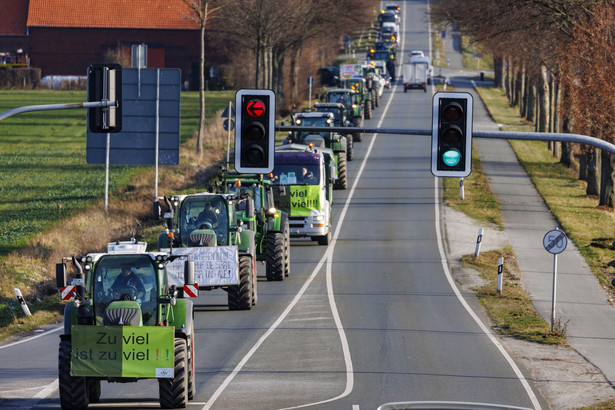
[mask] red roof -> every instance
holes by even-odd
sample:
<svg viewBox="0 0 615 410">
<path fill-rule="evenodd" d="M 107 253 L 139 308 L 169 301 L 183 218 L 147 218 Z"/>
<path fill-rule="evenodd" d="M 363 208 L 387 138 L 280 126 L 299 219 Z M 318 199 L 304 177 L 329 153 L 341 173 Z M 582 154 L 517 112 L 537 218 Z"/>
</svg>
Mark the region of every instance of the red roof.
<svg viewBox="0 0 615 410">
<path fill-rule="evenodd" d="M 82 28 L 86 27 L 103 28 L 170 29 L 198 29 L 199 25 L 190 18 L 194 14 L 182 0 L 30 0 L 27 23 L 28 27 L 67 27 Z"/>
<path fill-rule="evenodd" d="M 22 36 L 26 34 L 26 23 L 28 8 L 28 0 L 0 0 L 0 35 L 20 35 Z"/>
</svg>

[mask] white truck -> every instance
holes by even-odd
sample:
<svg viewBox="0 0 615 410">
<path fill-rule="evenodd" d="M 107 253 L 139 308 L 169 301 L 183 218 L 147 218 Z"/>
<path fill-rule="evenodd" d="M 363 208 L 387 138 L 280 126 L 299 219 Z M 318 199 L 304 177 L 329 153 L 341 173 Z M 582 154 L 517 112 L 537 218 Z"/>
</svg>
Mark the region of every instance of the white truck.
<svg viewBox="0 0 615 410">
<path fill-rule="evenodd" d="M 425 93 L 427 90 L 427 85 L 431 83 L 431 66 L 428 58 L 419 56 L 410 58 L 409 63 L 403 65 L 403 77 L 404 93 L 409 89 L 422 89 Z"/>
</svg>

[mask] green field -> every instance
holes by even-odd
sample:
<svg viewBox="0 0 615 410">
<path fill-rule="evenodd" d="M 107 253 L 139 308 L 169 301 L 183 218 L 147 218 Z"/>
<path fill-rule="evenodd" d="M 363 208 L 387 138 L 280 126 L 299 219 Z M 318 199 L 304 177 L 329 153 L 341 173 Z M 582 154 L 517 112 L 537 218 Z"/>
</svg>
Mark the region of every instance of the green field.
<svg viewBox="0 0 615 410">
<path fill-rule="evenodd" d="M 86 165 L 86 109 L 71 109 L 25 113 L 13 116 L 0 121 L 0 212 L 0 257 L 24 245 L 28 239 L 38 232 L 50 227 L 104 195 L 105 171 L 103 165 Z M 0 90 L 0 113 L 13 108 L 31 105 L 85 102 L 85 91 L 53 91 L 49 90 L 23 91 Z M 197 92 L 183 92 L 181 98 L 181 142 L 193 135 L 198 126 L 199 104 Z M 115 191 L 126 184 L 143 167 L 112 166 L 110 172 L 110 192 Z M 215 113 L 226 106 L 229 100 L 234 98 L 234 92 L 208 92 L 206 98 L 207 118 L 211 120 Z"/>
</svg>

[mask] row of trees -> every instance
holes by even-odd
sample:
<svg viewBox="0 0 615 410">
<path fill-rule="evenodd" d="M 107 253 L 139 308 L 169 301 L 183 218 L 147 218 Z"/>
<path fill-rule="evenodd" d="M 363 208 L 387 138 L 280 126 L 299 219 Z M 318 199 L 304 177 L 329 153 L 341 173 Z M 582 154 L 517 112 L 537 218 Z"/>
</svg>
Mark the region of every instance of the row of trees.
<svg viewBox="0 0 615 410">
<path fill-rule="evenodd" d="M 613 79 L 615 72 L 615 0 L 439 0 L 432 7 L 432 17 L 436 22 L 455 25 L 464 34 L 473 36 L 475 40 L 493 52 L 496 71 L 496 86 L 505 88 L 510 104 L 518 107 L 522 116 L 536 124 L 536 132 L 570 132 L 588 135 L 611 142 L 615 142 L 615 83 Z M 613 208 L 615 200 L 615 156 L 590 147 L 569 143 L 554 143 L 549 146 L 564 165 L 575 167 L 574 155 L 579 157 L 579 178 L 587 181 L 587 194 L 599 196 L 599 205 Z"/>
<path fill-rule="evenodd" d="M 228 74 L 234 85 L 240 88 L 258 88 L 271 89 L 275 92 L 280 106 L 288 106 L 299 101 L 299 88 L 308 76 L 316 75 L 318 66 L 330 64 L 337 58 L 342 36 L 362 27 L 368 26 L 374 21 L 379 5 L 378 0 L 338 0 L 334 2 L 322 0 L 182 0 L 194 12 L 188 17 L 200 23 L 201 29 L 201 123 L 196 149 L 201 150 L 204 130 L 204 99 L 205 43 L 216 57 L 224 56 Z"/>
</svg>

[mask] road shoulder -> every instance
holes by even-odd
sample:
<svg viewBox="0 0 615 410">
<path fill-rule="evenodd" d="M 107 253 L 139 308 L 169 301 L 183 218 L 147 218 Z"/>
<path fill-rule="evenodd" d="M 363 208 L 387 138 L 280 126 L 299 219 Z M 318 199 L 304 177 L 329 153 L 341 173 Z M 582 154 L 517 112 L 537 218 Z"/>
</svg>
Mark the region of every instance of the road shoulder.
<svg viewBox="0 0 615 410">
<path fill-rule="evenodd" d="M 505 347 L 530 373 L 535 384 L 552 408 L 576 408 L 591 405 L 615 398 L 615 391 L 602 372 L 569 345 L 561 346 L 551 346 L 500 336 L 499 339 Z M 462 255 L 474 254 L 479 230 L 483 227 L 483 234 L 481 244 L 481 252 L 499 249 L 509 246 L 509 241 L 505 232 L 481 224 L 443 204 L 443 224 L 448 258 L 452 274 L 461 291 L 466 294 L 473 293 L 472 288 L 482 283 L 478 272 L 461 266 Z M 521 271 L 514 274 L 521 276 Z"/>
</svg>

